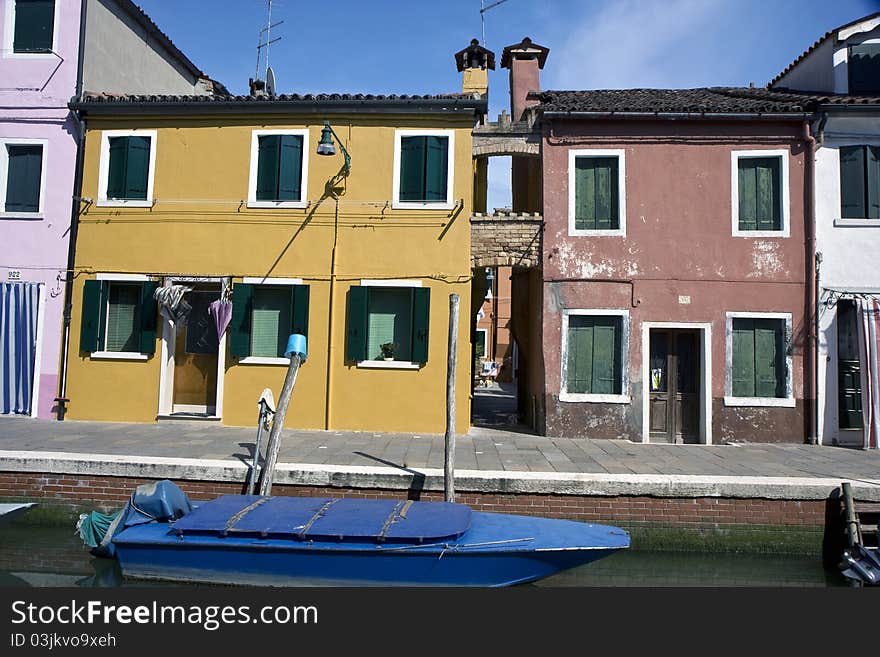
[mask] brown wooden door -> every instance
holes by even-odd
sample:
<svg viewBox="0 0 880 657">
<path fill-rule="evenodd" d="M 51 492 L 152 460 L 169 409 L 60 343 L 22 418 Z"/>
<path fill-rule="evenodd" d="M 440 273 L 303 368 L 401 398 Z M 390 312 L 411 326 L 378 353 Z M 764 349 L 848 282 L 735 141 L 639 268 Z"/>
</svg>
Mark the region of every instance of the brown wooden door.
<svg viewBox="0 0 880 657">
<path fill-rule="evenodd" d="M 649 337 L 650 358 L 649 363 L 649 435 L 651 442 L 686 443 L 698 443 L 700 434 L 700 361 L 699 357 L 700 335 L 698 331 L 686 329 L 651 329 Z"/>
<path fill-rule="evenodd" d="M 192 307 L 186 324 L 177 331 L 175 344 L 173 412 L 178 413 L 189 413 L 213 415 L 216 410 L 217 369 L 218 365 L 218 338 L 213 317 L 208 314 L 208 305 L 220 296 L 216 290 L 194 290 L 187 293 L 184 298 Z"/>
</svg>

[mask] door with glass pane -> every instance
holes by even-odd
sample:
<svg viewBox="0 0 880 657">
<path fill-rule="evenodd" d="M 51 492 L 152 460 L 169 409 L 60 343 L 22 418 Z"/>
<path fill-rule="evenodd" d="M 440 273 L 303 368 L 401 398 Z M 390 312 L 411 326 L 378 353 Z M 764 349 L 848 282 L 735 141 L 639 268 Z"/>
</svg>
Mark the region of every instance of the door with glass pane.
<svg viewBox="0 0 880 657">
<path fill-rule="evenodd" d="M 186 323 L 178 328 L 175 341 L 173 402 L 173 413 L 205 415 L 216 415 L 216 401 L 218 358 L 218 337 L 214 320 L 208 312 L 209 304 L 218 298 L 219 294 L 218 290 L 197 287 L 185 295 L 184 300 L 192 306 Z"/>
<path fill-rule="evenodd" d="M 700 346 L 700 332 L 688 329 L 651 329 L 649 336 L 649 437 L 651 442 L 684 443 L 698 443 L 700 439 L 700 394 L 699 390 L 700 372 L 699 350 Z"/>
<path fill-rule="evenodd" d="M 838 443 L 844 445 L 861 445 L 863 440 L 863 419 L 860 356 L 858 340 L 858 325 L 857 310 L 854 302 L 850 300 L 842 300 L 837 303 L 837 333 L 838 337 L 837 352 L 838 376 L 838 416 L 839 420 Z"/>
</svg>

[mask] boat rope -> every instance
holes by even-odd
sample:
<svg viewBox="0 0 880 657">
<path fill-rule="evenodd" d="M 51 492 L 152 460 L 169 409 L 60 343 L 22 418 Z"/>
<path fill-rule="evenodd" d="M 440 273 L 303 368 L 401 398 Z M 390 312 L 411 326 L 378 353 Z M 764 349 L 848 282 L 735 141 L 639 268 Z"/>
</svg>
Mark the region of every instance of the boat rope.
<svg viewBox="0 0 880 657">
<path fill-rule="evenodd" d="M 526 542 L 535 540 L 534 537 L 525 537 L 523 538 L 509 539 L 476 543 L 459 544 L 453 543 L 437 543 L 401 546 L 389 547 L 377 546 L 377 549 L 384 551 L 399 551 L 417 549 L 442 547 L 441 558 L 446 551 L 455 551 L 488 546 L 505 544 Z"/>
<path fill-rule="evenodd" d="M 235 524 L 254 509 L 260 505 L 266 502 L 271 498 L 267 497 L 262 497 L 240 510 L 232 516 L 230 517 L 225 526 L 224 531 L 224 535 L 230 531 Z"/>
<path fill-rule="evenodd" d="M 325 514 L 329 507 L 336 503 L 339 500 L 337 499 L 332 499 L 325 503 L 312 517 L 303 527 L 301 531 L 297 535 L 300 540 L 304 540 L 306 534 L 314 523 Z"/>
<path fill-rule="evenodd" d="M 387 532 L 395 522 L 406 517 L 409 508 L 412 504 L 412 500 L 400 501 L 388 515 L 384 523 L 382 528 L 377 537 L 380 542 L 384 540 Z"/>
</svg>

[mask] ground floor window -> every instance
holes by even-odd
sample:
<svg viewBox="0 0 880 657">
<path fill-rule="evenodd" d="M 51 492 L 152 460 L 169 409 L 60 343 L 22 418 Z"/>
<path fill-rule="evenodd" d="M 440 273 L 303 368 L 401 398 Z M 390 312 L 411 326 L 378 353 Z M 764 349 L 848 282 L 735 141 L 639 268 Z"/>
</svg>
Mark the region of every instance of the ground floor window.
<svg viewBox="0 0 880 657">
<path fill-rule="evenodd" d="M 760 400 L 789 399 L 791 395 L 790 332 L 791 320 L 790 315 L 763 314 L 759 313 L 752 315 L 733 313 L 728 315 L 728 394 L 734 400 Z"/>
<path fill-rule="evenodd" d="M 233 311 L 230 326 L 230 349 L 232 354 L 241 358 L 270 359 L 284 359 L 284 354 L 289 336 L 292 332 L 308 336 L 309 286 L 297 284 L 262 285 L 247 283 L 235 283 L 232 296 Z"/>
<path fill-rule="evenodd" d="M 592 397 L 599 401 L 608 396 L 623 396 L 625 391 L 624 378 L 625 371 L 624 364 L 627 341 L 626 336 L 627 316 L 618 312 L 595 314 L 591 311 L 569 310 L 563 314 L 562 379 L 561 399 L 572 401 L 590 401 Z"/>
<path fill-rule="evenodd" d="M 852 300 L 840 300 L 837 304 L 837 334 L 839 429 L 863 429 L 863 423 L 860 358 L 858 340 L 857 308 Z"/>
<path fill-rule="evenodd" d="M 476 358 L 481 359 L 486 356 L 487 335 L 488 331 L 487 329 L 476 329 L 475 342 L 475 352 Z"/>
<path fill-rule="evenodd" d="M 425 363 L 428 358 L 428 338 L 430 299 L 430 289 L 408 285 L 404 286 L 362 285 L 349 289 L 348 304 L 346 353 L 348 361 L 361 362 L 384 362 L 395 361 L 411 363 Z"/>
<path fill-rule="evenodd" d="M 91 280 L 84 283 L 80 350 L 92 353 L 101 352 L 116 354 L 152 354 L 155 350 L 156 303 L 152 295 L 159 284 L 149 281 L 109 280 Z"/>
</svg>

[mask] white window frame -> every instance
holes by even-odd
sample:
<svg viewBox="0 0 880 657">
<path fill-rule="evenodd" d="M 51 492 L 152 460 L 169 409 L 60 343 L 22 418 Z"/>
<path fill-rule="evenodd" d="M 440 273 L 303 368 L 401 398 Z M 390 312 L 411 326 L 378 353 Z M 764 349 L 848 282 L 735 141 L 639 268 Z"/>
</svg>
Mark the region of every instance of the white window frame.
<svg viewBox="0 0 880 657">
<path fill-rule="evenodd" d="M 299 278 L 254 277 L 244 277 L 242 283 L 260 286 L 286 286 L 290 287 L 303 284 L 303 279 Z M 281 365 L 285 366 L 289 365 L 290 359 L 282 357 L 248 356 L 243 358 L 238 359 L 237 363 L 243 365 Z"/>
<path fill-rule="evenodd" d="M 569 149 L 568 154 L 568 235 L 574 237 L 601 237 L 605 236 L 618 237 L 626 237 L 626 229 L 625 149 Z M 618 160 L 618 202 L 619 224 L 618 229 L 576 229 L 576 158 L 606 158 L 615 156 Z"/>
<path fill-rule="evenodd" d="M 291 209 L 306 208 L 308 204 L 308 168 L 309 146 L 309 129 L 273 129 L 271 130 L 252 130 L 247 204 L 247 208 L 266 208 Z M 259 137 L 273 135 L 288 135 L 299 136 L 303 139 L 300 199 L 296 201 L 285 200 L 281 201 L 257 200 L 256 195 L 259 155 Z"/>
<path fill-rule="evenodd" d="M 791 354 L 793 317 L 792 313 L 752 312 L 726 312 L 726 339 L 725 390 L 724 405 L 734 407 L 796 407 L 796 402 L 793 395 L 793 358 Z M 784 386 L 786 397 L 733 397 L 732 390 L 733 343 L 732 323 L 735 318 L 768 319 L 784 320 L 784 328 L 783 345 L 786 351 L 785 358 L 785 366 L 786 370 Z"/>
<path fill-rule="evenodd" d="M 356 367 L 370 369 L 387 369 L 416 370 L 422 367 L 423 363 L 408 361 L 361 360 L 356 363 Z M 423 286 L 421 280 L 399 279 L 390 279 L 386 280 L 378 279 L 363 279 L 359 282 L 361 287 L 398 287 L 419 288 Z M 369 306 L 366 311 L 369 313 Z"/>
<path fill-rule="evenodd" d="M 454 199 L 453 195 L 454 183 L 455 146 L 454 138 L 455 134 L 454 130 L 413 130 L 397 129 L 394 134 L 393 175 L 392 209 L 450 210 L 454 208 Z M 445 202 L 426 202 L 400 201 L 400 192 L 401 140 L 404 137 L 418 137 L 427 136 L 444 137 L 448 138 L 447 167 L 447 193 Z"/>
<path fill-rule="evenodd" d="M 148 130 L 136 129 L 134 130 L 102 130 L 100 152 L 98 190 L 96 206 L 101 207 L 133 207 L 148 208 L 154 205 L 155 162 L 156 158 L 157 130 Z M 107 199 L 107 188 L 109 176 L 109 162 L 110 158 L 109 145 L 109 139 L 116 137 L 131 137 L 129 136 L 150 137 L 150 153 L 148 170 L 147 195 L 146 200 L 116 199 Z"/>
<path fill-rule="evenodd" d="M 561 323 L 562 328 L 561 343 L 561 361 L 560 368 L 561 376 L 559 388 L 559 400 L 563 402 L 574 402 L 628 404 L 632 402 L 629 393 L 629 365 L 630 315 L 628 310 L 622 309 L 563 309 Z M 566 390 L 567 376 L 568 336 L 569 319 L 571 315 L 582 316 L 621 316 L 621 394 L 570 393 Z"/>
<path fill-rule="evenodd" d="M 15 18 L 16 13 L 15 8 L 16 0 L 6 0 L 6 5 L 4 15 L 4 33 L 2 54 L 4 58 L 15 59 L 52 59 L 57 58 L 59 23 L 60 6 L 65 0 L 55 0 L 54 9 L 53 32 L 53 38 L 51 48 L 51 52 L 39 53 L 17 53 L 13 52 L 14 46 Z"/>
<path fill-rule="evenodd" d="M 731 181 L 732 235 L 736 237 L 757 238 L 790 238 L 790 190 L 789 163 L 790 151 L 783 149 L 758 150 L 751 150 L 731 151 Z M 781 229 L 777 231 L 769 231 L 763 230 L 747 231 L 739 229 L 739 188 L 738 165 L 740 159 L 761 158 L 769 157 L 777 157 L 781 159 L 780 176 Z"/>
<path fill-rule="evenodd" d="M 126 360 L 145 361 L 150 358 L 150 354 L 146 354 L 141 352 L 119 352 L 103 350 L 101 351 L 91 352 L 90 357 L 94 360 Z M 147 275 L 137 274 L 126 274 L 100 273 L 96 275 L 96 280 L 112 283 L 125 283 L 148 282 L 152 279 Z M 104 342 L 105 348 L 109 322 L 105 322 L 104 331 Z M 105 316 L 109 318 L 109 294 L 107 312 Z"/>
<path fill-rule="evenodd" d="M 41 219 L 45 218 L 45 205 L 48 150 L 48 139 L 43 139 L 5 137 L 0 139 L 0 218 Z M 39 204 L 37 212 L 7 212 L 5 206 L 8 180 L 9 158 L 7 146 L 17 146 L 40 145 L 42 149 L 40 189 L 39 194 Z"/>
<path fill-rule="evenodd" d="M 834 187 L 833 191 L 835 198 L 833 226 L 838 227 L 873 228 L 880 227 L 880 218 L 842 218 L 842 179 L 840 165 L 840 149 L 844 147 L 859 146 L 869 146 L 880 147 L 880 139 L 866 137 L 861 139 L 835 139 L 833 144 L 825 143 L 824 148 L 836 150 L 835 167 L 836 165 L 835 175 L 832 179 Z"/>
<path fill-rule="evenodd" d="M 488 359 L 488 354 L 487 356 L 488 348 L 488 329 L 484 328 L 476 328 L 474 332 L 478 334 L 482 333 L 484 337 L 483 336 L 484 346 L 484 355 L 480 358 Z M 474 347 L 476 350 L 476 342 Z"/>
</svg>

